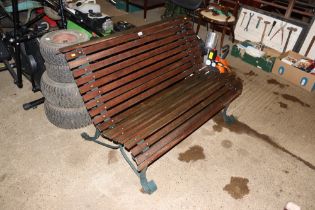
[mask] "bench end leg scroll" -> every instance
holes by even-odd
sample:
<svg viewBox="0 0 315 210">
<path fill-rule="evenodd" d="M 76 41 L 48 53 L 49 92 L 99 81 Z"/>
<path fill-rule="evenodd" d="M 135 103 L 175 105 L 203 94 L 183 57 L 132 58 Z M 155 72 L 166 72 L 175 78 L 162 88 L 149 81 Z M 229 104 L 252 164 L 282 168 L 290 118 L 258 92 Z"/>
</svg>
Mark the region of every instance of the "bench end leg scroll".
<svg viewBox="0 0 315 210">
<path fill-rule="evenodd" d="M 157 186 L 153 180 L 149 181 L 147 180 L 146 173 L 146 169 L 143 169 L 139 174 L 140 181 L 143 191 L 148 194 L 151 194 L 157 190 Z"/>
<path fill-rule="evenodd" d="M 222 111 L 223 118 L 225 123 L 229 125 L 233 124 L 236 120 L 234 116 L 232 115 L 228 115 L 227 112 L 228 107 L 225 107 Z"/>
<path fill-rule="evenodd" d="M 126 161 L 132 169 L 136 175 L 140 178 L 140 182 L 144 193 L 151 194 L 157 190 L 157 186 L 153 180 L 149 181 L 147 180 L 146 173 L 147 168 L 144 169 L 140 172 L 139 173 L 136 167 L 131 161 L 124 150 L 124 149 L 121 145 L 120 149 L 121 153 Z"/>
<path fill-rule="evenodd" d="M 101 134 L 98 130 L 97 128 L 94 136 L 90 136 L 89 134 L 85 132 L 81 133 L 81 137 L 85 140 L 90 141 L 95 141 L 99 138 Z"/>
<path fill-rule="evenodd" d="M 88 141 L 92 141 L 98 144 L 106 147 L 112 149 L 117 149 L 121 146 L 117 145 L 113 145 L 107 144 L 103 142 L 97 140 L 101 135 L 100 131 L 97 128 L 94 136 L 90 136 L 85 132 L 81 133 L 81 137 L 85 140 Z"/>
</svg>

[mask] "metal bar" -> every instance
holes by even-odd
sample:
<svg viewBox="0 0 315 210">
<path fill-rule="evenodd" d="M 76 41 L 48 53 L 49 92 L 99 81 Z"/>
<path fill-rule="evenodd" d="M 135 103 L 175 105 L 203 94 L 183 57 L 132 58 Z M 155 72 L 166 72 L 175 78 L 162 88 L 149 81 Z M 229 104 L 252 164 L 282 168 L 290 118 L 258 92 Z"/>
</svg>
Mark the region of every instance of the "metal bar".
<svg viewBox="0 0 315 210">
<path fill-rule="evenodd" d="M 64 5 L 64 4 L 63 0 L 58 0 L 59 4 L 58 14 L 60 15 L 61 19 L 61 24 L 63 29 L 66 29 L 67 28 L 67 24 L 66 19 L 64 13 L 64 8 L 65 10 Z"/>
<path fill-rule="evenodd" d="M 29 27 L 31 26 L 38 21 L 42 19 L 45 15 L 44 13 L 38 15 L 37 16 L 25 24 L 24 23 L 24 27 L 28 28 Z"/>
<path fill-rule="evenodd" d="M 19 39 L 19 33 L 20 25 L 19 20 L 18 1 L 16 0 L 12 0 L 13 19 L 13 23 L 14 27 L 13 36 L 15 42 L 14 43 L 14 58 L 16 66 L 17 72 L 17 80 L 15 81 L 17 86 L 20 88 L 24 87 L 23 86 L 22 75 L 22 71 L 20 54 L 21 50 L 20 48 L 20 44 L 17 40 Z"/>
<path fill-rule="evenodd" d="M 45 100 L 45 98 L 43 97 L 41 98 L 36 100 L 23 104 L 23 108 L 24 110 L 28 110 L 32 108 L 34 109 L 35 108 L 39 105 L 43 104 Z"/>
<path fill-rule="evenodd" d="M 309 53 L 312 48 L 313 45 L 315 41 L 315 37 L 314 35 L 305 53 L 305 57 L 307 57 Z"/>
<path fill-rule="evenodd" d="M 4 67 L 4 70 L 8 70 L 14 81 L 16 84 L 17 79 L 18 81 L 17 75 L 10 63 L 6 60 L 3 61 L 6 67 Z"/>
</svg>

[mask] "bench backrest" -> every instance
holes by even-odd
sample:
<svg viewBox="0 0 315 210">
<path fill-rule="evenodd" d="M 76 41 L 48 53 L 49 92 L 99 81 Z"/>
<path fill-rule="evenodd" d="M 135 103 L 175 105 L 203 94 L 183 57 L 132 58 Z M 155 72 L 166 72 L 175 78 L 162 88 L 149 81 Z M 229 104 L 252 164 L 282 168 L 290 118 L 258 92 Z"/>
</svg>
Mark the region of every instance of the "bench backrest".
<svg viewBox="0 0 315 210">
<path fill-rule="evenodd" d="M 156 23 L 137 28 L 106 38 L 101 38 L 84 43 L 64 48 L 59 51 L 64 53 L 89 113 L 95 126 L 101 131 L 109 128 L 115 124 L 113 117 L 118 114 L 127 110 L 143 100 L 156 94 L 168 87 L 184 79 L 196 71 L 201 67 L 202 61 L 201 50 L 198 39 L 189 20 L 185 18 L 178 18 L 170 20 Z"/>
</svg>

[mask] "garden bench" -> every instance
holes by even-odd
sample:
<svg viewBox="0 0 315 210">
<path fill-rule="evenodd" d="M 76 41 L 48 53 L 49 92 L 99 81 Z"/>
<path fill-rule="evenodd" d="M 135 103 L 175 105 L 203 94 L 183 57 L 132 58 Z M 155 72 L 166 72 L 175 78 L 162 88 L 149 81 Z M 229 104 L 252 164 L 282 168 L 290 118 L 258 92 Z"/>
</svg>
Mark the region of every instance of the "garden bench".
<svg viewBox="0 0 315 210">
<path fill-rule="evenodd" d="M 203 65 L 203 58 L 199 41 L 188 19 L 183 18 L 174 19 L 151 24 L 113 35 L 107 38 L 101 38 L 64 48 L 59 51 L 65 55 L 79 90 L 92 121 L 96 128 L 96 133 L 94 137 L 90 137 L 86 134 L 81 135 L 86 139 L 114 148 L 119 148 L 125 158 L 139 177 L 144 191 L 148 193 L 152 193 L 157 188 L 153 181 L 147 182 L 145 174 L 147 167 L 200 127 L 220 111 L 224 110 L 224 119 L 229 119 L 226 113 L 227 106 L 242 93 L 242 82 L 232 74 L 228 73 L 221 74 L 215 69 Z M 109 145 L 97 140 L 100 135 L 112 142 L 115 146 Z M 135 165 L 128 157 L 126 151 L 128 151 Z"/>
</svg>

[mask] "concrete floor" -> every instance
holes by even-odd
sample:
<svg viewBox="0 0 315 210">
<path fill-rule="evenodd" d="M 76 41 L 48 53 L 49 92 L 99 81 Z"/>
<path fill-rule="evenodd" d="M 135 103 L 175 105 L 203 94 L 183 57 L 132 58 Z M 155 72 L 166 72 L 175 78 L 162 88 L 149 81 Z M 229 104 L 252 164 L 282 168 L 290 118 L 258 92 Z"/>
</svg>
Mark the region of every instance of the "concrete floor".
<svg viewBox="0 0 315 210">
<path fill-rule="evenodd" d="M 23 90 L 19 89 L 13 84 L 8 72 L 0 72 L 0 209 L 151 209 L 258 209 L 282 209 L 288 201 L 293 201 L 305 209 L 315 209 L 315 110 L 315 100 L 314 93 L 309 93 L 275 76 L 243 63 L 239 59 L 229 58 L 236 72 L 244 81 L 244 92 L 231 106 L 230 111 L 238 118 L 238 122 L 231 127 L 227 127 L 217 117 L 207 123 L 149 168 L 147 175 L 157 183 L 159 189 L 151 196 L 141 193 L 139 181 L 121 156 L 118 151 L 108 149 L 82 139 L 79 133 L 86 131 L 91 134 L 95 131 L 93 126 L 78 130 L 64 130 L 54 127 L 45 117 L 43 106 L 27 111 L 22 110 L 22 104 L 40 97 L 40 93 L 32 94 L 30 84 L 25 79 Z M 126 19 L 138 25 L 143 24 L 142 13 L 127 15 L 123 13 L 115 19 Z M 162 10 L 158 9 L 149 11 L 148 23 L 157 20 Z M 105 12 L 110 13 L 115 11 L 106 5 Z M 202 29 L 202 37 L 206 32 Z"/>
</svg>

